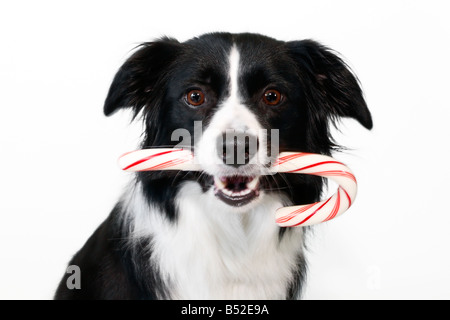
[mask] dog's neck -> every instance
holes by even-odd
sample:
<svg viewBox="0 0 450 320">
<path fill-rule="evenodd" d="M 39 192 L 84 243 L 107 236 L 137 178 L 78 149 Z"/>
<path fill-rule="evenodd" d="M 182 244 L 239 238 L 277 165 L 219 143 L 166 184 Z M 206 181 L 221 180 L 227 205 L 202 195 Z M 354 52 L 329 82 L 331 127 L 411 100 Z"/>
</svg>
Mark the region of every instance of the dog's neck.
<svg viewBox="0 0 450 320">
<path fill-rule="evenodd" d="M 303 230 L 298 227 L 280 235 L 280 229 L 274 222 L 274 211 L 283 205 L 282 199 L 275 195 L 265 195 L 258 204 L 248 211 L 236 212 L 215 198 L 213 191 L 203 192 L 199 184 L 191 181 L 182 185 L 174 201 L 178 212 L 176 221 L 171 221 L 158 211 L 162 210 L 148 205 L 139 183 L 134 189 L 129 191 L 123 202 L 126 207 L 127 232 L 131 231 L 131 242 L 144 238 L 150 239 L 151 253 L 149 264 L 158 270 L 163 281 L 166 285 L 169 298 L 182 299 L 287 299 L 292 292 L 293 281 L 299 281 L 299 262 L 303 261 Z"/>
</svg>

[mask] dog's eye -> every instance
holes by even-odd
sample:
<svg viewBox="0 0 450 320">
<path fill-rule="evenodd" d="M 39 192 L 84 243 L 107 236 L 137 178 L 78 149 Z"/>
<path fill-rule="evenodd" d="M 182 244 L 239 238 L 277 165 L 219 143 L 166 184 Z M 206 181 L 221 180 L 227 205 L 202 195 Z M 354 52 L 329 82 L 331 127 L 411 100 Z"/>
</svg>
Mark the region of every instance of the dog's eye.
<svg viewBox="0 0 450 320">
<path fill-rule="evenodd" d="M 271 89 L 264 92 L 263 99 L 264 103 L 271 106 L 275 106 L 279 104 L 280 103 L 282 99 L 282 95 L 279 91 L 272 89 Z"/>
<path fill-rule="evenodd" d="M 205 94 L 200 90 L 196 89 L 188 92 L 186 96 L 186 100 L 188 104 L 194 106 L 198 106 L 202 105 L 205 101 Z"/>
</svg>

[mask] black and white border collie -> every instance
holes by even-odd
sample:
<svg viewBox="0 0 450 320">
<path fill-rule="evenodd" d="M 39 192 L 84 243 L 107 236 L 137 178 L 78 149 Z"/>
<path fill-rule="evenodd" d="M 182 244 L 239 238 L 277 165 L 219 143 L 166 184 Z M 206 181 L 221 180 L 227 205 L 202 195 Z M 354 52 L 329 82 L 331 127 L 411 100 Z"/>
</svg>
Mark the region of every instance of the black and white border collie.
<svg viewBox="0 0 450 320">
<path fill-rule="evenodd" d="M 305 228 L 280 228 L 275 222 L 274 213 L 277 208 L 288 205 L 312 203 L 320 199 L 324 181 L 318 177 L 290 174 L 262 175 L 267 165 L 225 162 L 226 150 L 216 143 L 219 136 L 229 129 L 256 132 L 258 140 L 271 139 L 260 134 L 277 128 L 279 151 L 301 151 L 328 155 L 338 148 L 330 133 L 330 124 L 336 125 L 340 117 L 354 118 L 370 130 L 372 121 L 357 79 L 342 60 L 334 52 L 314 41 L 309 40 L 286 42 L 255 34 L 211 33 L 181 43 L 173 39 L 165 38 L 140 45 L 115 75 L 104 105 L 104 112 L 107 116 L 122 108 L 131 108 L 135 117 L 142 117 L 145 127 L 141 148 L 168 147 L 178 145 L 171 137 L 175 129 L 184 128 L 194 136 L 194 122 L 201 121 L 203 130 L 201 138 L 191 144 L 196 158 L 212 160 L 199 172 L 162 171 L 137 173 L 122 197 L 107 218 L 69 263 L 81 269 L 81 288 L 69 289 L 67 285 L 69 274 L 64 275 L 55 295 L 55 299 L 295 299 L 300 297 L 306 271 L 304 251 Z M 259 148 L 258 152 L 270 159 L 267 148 Z"/>
</svg>

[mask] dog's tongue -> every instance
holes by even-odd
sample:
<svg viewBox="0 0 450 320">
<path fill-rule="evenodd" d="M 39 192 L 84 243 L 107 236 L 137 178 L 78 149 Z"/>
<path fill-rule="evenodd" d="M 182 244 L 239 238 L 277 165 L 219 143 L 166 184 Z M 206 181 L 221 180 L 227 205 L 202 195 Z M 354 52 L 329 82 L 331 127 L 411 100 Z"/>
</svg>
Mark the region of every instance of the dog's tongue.
<svg viewBox="0 0 450 320">
<path fill-rule="evenodd" d="M 231 177 L 225 177 L 215 178 L 215 195 L 220 199 L 226 203 L 232 206 L 242 206 L 250 202 L 259 196 L 259 186 L 258 181 L 260 180 L 256 177 L 240 176 L 233 176 Z"/>
<path fill-rule="evenodd" d="M 241 191 L 247 189 L 247 183 L 254 179 L 250 177 L 240 176 L 235 176 L 233 177 L 225 177 L 220 179 L 224 184 L 228 190 L 236 192 Z"/>
</svg>

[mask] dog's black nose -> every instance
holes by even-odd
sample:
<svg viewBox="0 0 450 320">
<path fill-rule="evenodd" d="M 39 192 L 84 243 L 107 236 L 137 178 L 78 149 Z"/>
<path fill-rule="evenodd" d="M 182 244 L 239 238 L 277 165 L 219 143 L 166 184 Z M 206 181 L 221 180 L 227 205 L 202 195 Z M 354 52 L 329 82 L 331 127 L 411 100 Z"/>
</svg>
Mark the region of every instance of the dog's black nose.
<svg viewBox="0 0 450 320">
<path fill-rule="evenodd" d="M 259 145 L 257 137 L 253 135 L 242 132 L 238 132 L 234 131 L 228 131 L 221 136 L 218 141 L 217 149 L 219 153 L 219 158 L 221 158 L 226 165 L 229 165 L 237 168 L 238 167 L 249 163 L 257 153 Z"/>
</svg>

